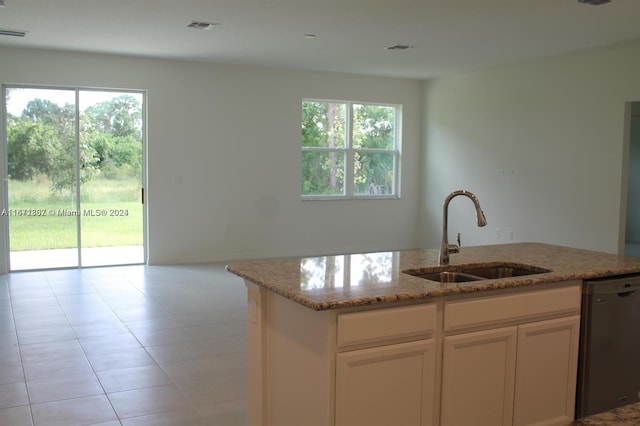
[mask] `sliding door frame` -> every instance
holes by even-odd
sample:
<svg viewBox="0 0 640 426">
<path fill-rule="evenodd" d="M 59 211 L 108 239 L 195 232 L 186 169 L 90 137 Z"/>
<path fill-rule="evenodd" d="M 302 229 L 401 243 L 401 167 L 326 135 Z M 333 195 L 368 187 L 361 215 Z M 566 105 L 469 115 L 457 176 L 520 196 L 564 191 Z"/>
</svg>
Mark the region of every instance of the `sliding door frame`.
<svg viewBox="0 0 640 426">
<path fill-rule="evenodd" d="M 110 92 L 124 94 L 130 93 L 142 96 L 141 110 L 142 126 L 141 131 L 142 141 L 142 163 L 141 180 L 142 192 L 141 196 L 142 208 L 142 233 L 143 259 L 142 264 L 148 264 L 148 232 L 147 221 L 148 215 L 146 199 L 147 175 L 147 90 L 88 87 L 80 86 L 59 86 L 20 84 L 2 84 L 2 98 L 0 110 L 2 121 L 0 132 L 0 153 L 2 160 L 2 175 L 4 184 L 0 186 L 0 199 L 2 203 L 2 209 L 9 210 L 8 166 L 8 136 L 6 131 L 8 122 L 8 115 L 6 98 L 7 90 L 12 89 L 31 89 L 73 91 L 75 100 L 75 177 L 76 181 L 75 190 L 76 204 L 79 212 L 82 208 L 80 203 L 81 191 L 80 175 L 81 169 L 80 158 L 80 96 L 81 92 Z M 0 274 L 11 272 L 11 259 L 9 215 L 3 215 L 0 226 Z M 49 269 L 69 269 L 106 266 L 118 266 L 118 264 L 110 265 L 84 266 L 82 262 L 82 215 L 78 215 L 76 222 L 77 238 L 76 248 L 77 252 L 77 266 L 62 266 L 58 268 L 46 268 Z M 44 270 L 41 268 L 36 268 L 32 270 Z M 20 272 L 27 271 L 20 268 Z"/>
</svg>

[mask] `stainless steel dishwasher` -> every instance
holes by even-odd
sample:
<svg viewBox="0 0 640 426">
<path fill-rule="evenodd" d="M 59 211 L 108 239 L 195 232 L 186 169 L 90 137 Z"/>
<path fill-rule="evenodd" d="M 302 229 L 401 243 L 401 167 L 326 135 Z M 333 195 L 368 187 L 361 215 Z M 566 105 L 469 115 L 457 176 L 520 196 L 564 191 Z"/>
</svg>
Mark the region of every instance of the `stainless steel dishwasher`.
<svg viewBox="0 0 640 426">
<path fill-rule="evenodd" d="M 580 348 L 576 403 L 576 418 L 609 410 L 613 408 L 640 401 L 640 274 L 584 281 L 583 292 Z"/>
</svg>

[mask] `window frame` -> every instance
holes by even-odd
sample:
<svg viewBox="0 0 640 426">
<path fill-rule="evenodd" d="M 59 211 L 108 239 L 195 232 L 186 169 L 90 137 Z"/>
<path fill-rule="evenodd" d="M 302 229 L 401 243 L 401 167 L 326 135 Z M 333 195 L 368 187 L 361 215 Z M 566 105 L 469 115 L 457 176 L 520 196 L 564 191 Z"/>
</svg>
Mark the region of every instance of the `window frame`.
<svg viewBox="0 0 640 426">
<path fill-rule="evenodd" d="M 305 102 L 315 102 L 344 104 L 346 109 L 345 126 L 345 147 L 341 148 L 317 147 L 306 147 L 301 145 L 301 157 L 304 152 L 318 152 L 323 153 L 336 152 L 344 155 L 345 168 L 344 173 L 344 193 L 331 195 L 306 195 L 300 193 L 301 200 L 364 200 L 397 199 L 401 198 L 400 190 L 402 133 L 402 104 L 378 102 L 368 102 L 349 100 L 344 100 L 313 98 L 303 98 L 301 104 Z M 354 105 L 391 107 L 395 109 L 394 136 L 394 149 L 366 148 L 353 148 L 353 115 Z M 356 152 L 371 153 L 384 153 L 393 155 L 393 192 L 389 194 L 355 194 L 355 156 Z M 302 180 L 302 175 L 300 175 L 300 183 Z"/>
</svg>

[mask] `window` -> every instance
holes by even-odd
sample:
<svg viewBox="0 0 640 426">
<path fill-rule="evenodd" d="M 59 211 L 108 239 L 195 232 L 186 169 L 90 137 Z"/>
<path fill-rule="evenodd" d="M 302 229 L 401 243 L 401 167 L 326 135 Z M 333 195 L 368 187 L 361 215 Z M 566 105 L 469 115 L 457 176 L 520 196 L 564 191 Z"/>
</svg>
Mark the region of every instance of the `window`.
<svg viewBox="0 0 640 426">
<path fill-rule="evenodd" d="M 400 106 L 394 105 L 369 104 L 339 101 L 311 100 L 302 100 L 302 172 L 301 193 L 304 198 L 322 199 L 349 198 L 394 198 L 398 197 L 399 139 Z"/>
</svg>

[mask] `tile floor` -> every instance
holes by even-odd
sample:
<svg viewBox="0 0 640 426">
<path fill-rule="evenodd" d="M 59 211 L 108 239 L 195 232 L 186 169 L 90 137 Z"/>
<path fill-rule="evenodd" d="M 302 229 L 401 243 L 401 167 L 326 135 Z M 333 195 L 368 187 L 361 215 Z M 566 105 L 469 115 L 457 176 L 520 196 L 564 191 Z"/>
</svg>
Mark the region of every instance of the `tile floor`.
<svg viewBox="0 0 640 426">
<path fill-rule="evenodd" d="M 245 288 L 241 279 L 226 272 L 220 264 L 187 266 L 134 266 L 11 273 L 0 277 L 0 425 L 71 426 L 81 425 L 124 426 L 191 426 L 208 425 L 234 426 L 246 424 L 246 349 Z"/>
</svg>

